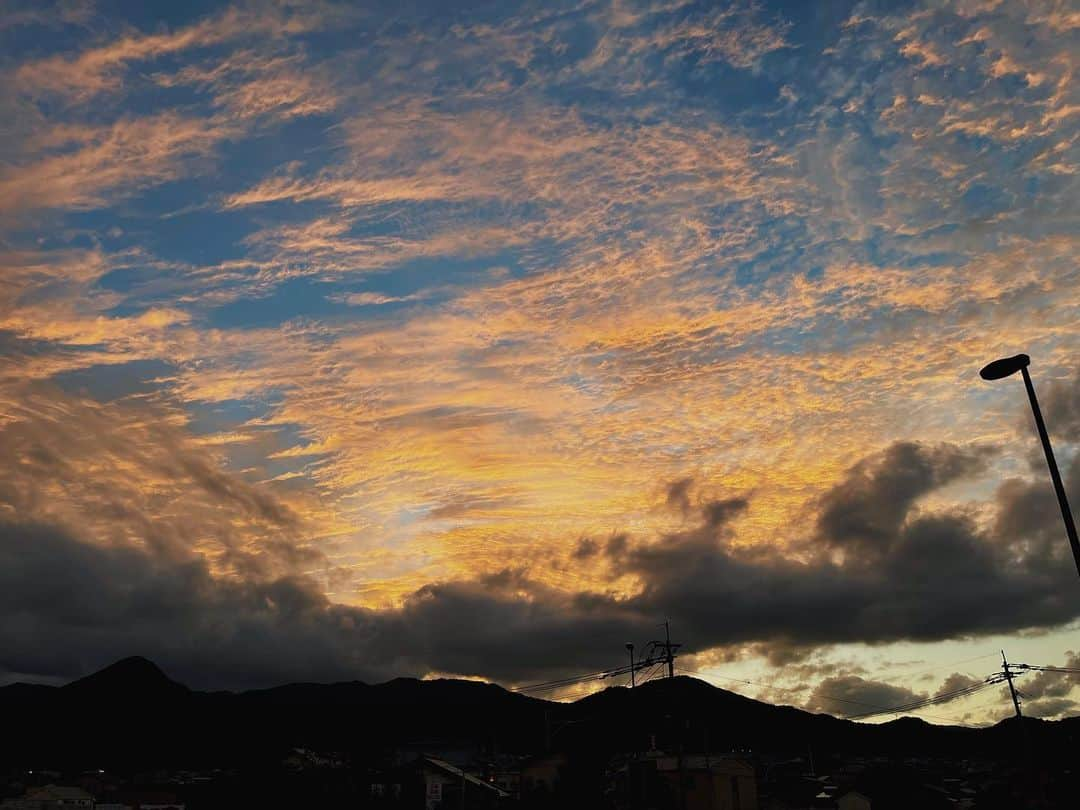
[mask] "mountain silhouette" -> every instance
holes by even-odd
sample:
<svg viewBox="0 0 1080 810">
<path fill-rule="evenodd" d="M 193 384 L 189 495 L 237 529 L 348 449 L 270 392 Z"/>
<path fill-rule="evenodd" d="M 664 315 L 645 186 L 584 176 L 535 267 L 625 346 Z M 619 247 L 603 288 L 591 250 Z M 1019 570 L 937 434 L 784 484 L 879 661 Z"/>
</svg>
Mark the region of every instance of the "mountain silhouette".
<svg viewBox="0 0 1080 810">
<path fill-rule="evenodd" d="M 154 663 L 143 657 L 133 656 L 118 661 L 97 672 L 61 687 L 66 696 L 75 696 L 83 700 L 101 700 L 133 702 L 171 701 L 181 698 L 189 693 L 188 688 L 172 680 Z"/>
<path fill-rule="evenodd" d="M 685 676 L 651 681 L 633 690 L 614 686 L 571 703 L 547 702 L 480 681 L 398 679 L 383 683 L 299 683 L 242 692 L 198 692 L 172 680 L 153 663 L 138 657 L 125 659 L 61 688 L 18 684 L 0 688 L 0 712 L 12 733 L 0 735 L 0 758 L 16 766 L 45 762 L 73 767 L 213 767 L 277 762 L 294 747 L 351 753 L 370 758 L 401 747 L 427 751 L 456 746 L 477 751 L 528 754 L 557 749 L 595 760 L 655 747 L 668 750 L 757 751 L 803 755 L 810 747 L 818 757 L 833 753 L 952 755 L 958 751 L 994 757 L 1013 753 L 1019 738 L 1015 720 L 980 729 L 933 725 L 911 717 L 873 726 L 757 701 Z M 1080 735 L 1080 718 L 1051 722 L 1027 719 L 1028 734 L 1045 750 L 1074 750 Z M 56 734 L 56 728 L 83 728 L 83 734 Z"/>
</svg>

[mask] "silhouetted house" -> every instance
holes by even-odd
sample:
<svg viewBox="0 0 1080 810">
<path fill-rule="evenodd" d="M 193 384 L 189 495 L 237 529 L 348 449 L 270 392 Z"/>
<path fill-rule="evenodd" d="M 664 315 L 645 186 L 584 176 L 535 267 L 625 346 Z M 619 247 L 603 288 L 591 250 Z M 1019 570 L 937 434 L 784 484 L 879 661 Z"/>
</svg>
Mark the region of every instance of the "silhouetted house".
<svg viewBox="0 0 1080 810">
<path fill-rule="evenodd" d="M 482 757 L 483 752 L 478 744 L 470 740 L 427 738 L 402 743 L 396 746 L 394 753 L 394 762 L 399 765 L 412 764 L 425 757 L 433 757 L 450 763 L 459 767 L 466 766 Z"/>
<path fill-rule="evenodd" d="M 485 810 L 497 807 L 501 801 L 510 797 L 508 792 L 443 760 L 433 757 L 422 757 L 417 763 L 418 771 L 423 783 L 423 810 L 456 810 L 461 807 L 470 810 Z"/>
<path fill-rule="evenodd" d="M 837 810 L 907 810 L 912 807 L 921 810 L 946 810 L 959 806 L 943 788 L 922 782 L 916 775 L 905 773 L 877 773 L 857 780 L 854 786 L 837 797 L 835 804 Z"/>
<path fill-rule="evenodd" d="M 608 798 L 617 810 L 758 810 L 756 776 L 752 765 L 740 757 L 712 754 L 675 755 L 654 751 L 639 757 L 623 758 L 609 773 Z"/>
<path fill-rule="evenodd" d="M 513 765 L 498 763 L 485 769 L 485 779 L 488 783 L 493 784 L 505 792 L 512 798 L 517 798 L 521 795 L 522 769 Z"/>
<path fill-rule="evenodd" d="M 21 797 L 5 800 L 0 806 L 5 810 L 73 810 L 77 808 L 94 808 L 95 804 L 93 796 L 81 788 L 67 786 L 48 785 L 41 787 L 32 787 Z"/>
<path fill-rule="evenodd" d="M 520 782 L 522 795 L 552 794 L 557 791 L 562 780 L 568 763 L 567 755 L 560 753 L 555 753 L 533 757 L 524 762 L 521 768 Z"/>
<path fill-rule="evenodd" d="M 871 810 L 872 805 L 869 798 L 856 790 L 851 790 L 838 797 L 836 804 L 838 810 Z"/>
</svg>

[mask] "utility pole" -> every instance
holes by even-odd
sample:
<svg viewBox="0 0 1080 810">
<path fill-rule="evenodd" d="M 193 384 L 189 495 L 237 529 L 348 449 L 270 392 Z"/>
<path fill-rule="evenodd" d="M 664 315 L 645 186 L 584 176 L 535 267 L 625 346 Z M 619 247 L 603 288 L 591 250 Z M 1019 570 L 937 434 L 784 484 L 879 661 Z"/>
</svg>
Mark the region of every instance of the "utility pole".
<svg viewBox="0 0 1080 810">
<path fill-rule="evenodd" d="M 674 650 L 679 648 L 682 644 L 672 644 L 670 637 L 670 624 L 669 620 L 665 620 L 665 641 L 663 645 L 665 652 L 665 659 L 667 666 L 669 679 L 674 677 Z"/>
<path fill-rule="evenodd" d="M 1032 796 L 1042 796 L 1043 788 L 1035 767 L 1028 730 L 1022 715 L 1019 696 L 1012 681 L 1015 676 L 1010 667 L 1003 650 L 1002 649 L 1003 674 L 1009 688 L 1017 719 L 1020 726 L 1024 749 L 1026 770 Z"/>
<path fill-rule="evenodd" d="M 674 660 L 676 656 L 676 651 L 683 645 L 671 642 L 669 621 L 664 621 L 665 640 L 651 640 L 639 656 L 635 657 L 635 644 L 627 641 L 624 645 L 629 657 L 629 664 L 614 668 L 598 675 L 600 679 L 630 674 L 630 688 L 636 687 L 636 671 L 657 665 L 666 665 L 668 679 L 674 676 Z"/>
<path fill-rule="evenodd" d="M 1004 652 L 1002 649 L 1003 671 L 1004 677 L 1008 684 L 1016 715 L 1023 728 L 1023 718 L 1018 695 L 1013 683 L 1014 674 L 1011 671 Z"/>
</svg>

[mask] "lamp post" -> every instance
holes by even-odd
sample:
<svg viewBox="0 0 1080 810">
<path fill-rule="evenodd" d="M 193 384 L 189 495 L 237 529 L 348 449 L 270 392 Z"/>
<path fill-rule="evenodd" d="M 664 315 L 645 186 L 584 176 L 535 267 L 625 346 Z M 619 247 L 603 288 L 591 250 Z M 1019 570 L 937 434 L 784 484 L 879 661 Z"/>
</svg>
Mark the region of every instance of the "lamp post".
<svg viewBox="0 0 1080 810">
<path fill-rule="evenodd" d="M 1030 359 L 1027 354 L 1019 354 L 1012 357 L 998 359 L 986 365 L 979 373 L 984 380 L 997 380 L 1021 372 L 1030 402 L 1039 436 L 1044 450 L 1047 463 L 1078 572 L 1080 575 L 1080 542 L 1062 481 L 1036 395 L 1028 370 Z"/>
</svg>

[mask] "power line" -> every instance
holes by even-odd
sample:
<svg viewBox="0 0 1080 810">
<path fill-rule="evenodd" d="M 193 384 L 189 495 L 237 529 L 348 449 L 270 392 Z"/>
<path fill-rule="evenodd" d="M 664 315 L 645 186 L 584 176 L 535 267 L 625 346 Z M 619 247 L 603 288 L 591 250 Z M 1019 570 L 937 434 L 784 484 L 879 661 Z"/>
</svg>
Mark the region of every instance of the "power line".
<svg viewBox="0 0 1080 810">
<path fill-rule="evenodd" d="M 909 673 L 905 673 L 905 677 L 912 678 L 916 676 L 931 672 L 935 672 L 980 660 L 997 657 L 997 653 L 989 653 L 949 663 L 944 663 L 928 668 Z"/>
<path fill-rule="evenodd" d="M 591 680 L 598 680 L 609 675 L 610 671 L 600 671 L 581 675 L 573 676 L 514 688 L 509 691 L 524 693 L 538 691 L 547 691 L 566 686 L 571 686 Z"/>
<path fill-rule="evenodd" d="M 732 682 L 758 686 L 767 689 L 790 693 L 795 693 L 805 691 L 798 688 L 782 687 L 755 681 L 714 674 L 706 674 L 701 672 L 680 667 L 679 671 L 697 676 L 703 679 L 717 678 Z M 875 708 L 881 708 L 865 702 L 821 693 L 822 696 L 836 701 Z"/>
<path fill-rule="evenodd" d="M 664 664 L 667 659 L 663 656 L 653 656 L 634 663 L 633 667 L 626 665 L 612 669 L 558 679 L 514 688 L 508 691 L 523 693 L 549 691 L 594 680 L 602 680 L 630 674 L 632 668 L 635 672 L 655 665 Z"/>
<path fill-rule="evenodd" d="M 920 711 L 927 707 L 980 691 L 1002 680 L 988 680 L 903 705 L 887 707 L 850 698 L 820 693 L 822 697 L 842 703 L 858 706 L 874 710 L 846 716 L 852 720 L 864 719 L 881 715 Z M 516 688 L 510 691 L 521 693 L 548 692 L 588 682 L 628 674 L 630 670 L 628 665 L 616 669 L 563 678 Z M 698 671 L 680 667 L 679 671 L 706 679 L 715 678 L 790 693 L 803 691 L 798 689 L 786 688 L 745 679 L 739 679 L 721 675 L 707 675 Z M 658 659 L 649 659 L 635 664 L 635 668 L 653 666 L 641 683 L 656 678 L 667 663 L 666 656 Z M 930 715 L 923 712 L 925 716 L 950 722 L 962 722 L 952 718 Z"/>
<path fill-rule="evenodd" d="M 663 676 L 664 668 L 663 662 L 654 666 L 649 672 L 641 681 L 641 683 L 645 683 Z"/>
<path fill-rule="evenodd" d="M 737 679 L 719 675 L 707 676 L 697 671 L 680 667 L 681 671 L 697 675 L 704 678 L 715 677 L 731 681 L 755 685 L 768 689 L 787 692 L 801 692 L 801 689 L 787 688 L 744 679 Z M 940 664 L 930 668 L 911 673 L 907 673 L 907 677 L 912 677 L 929 672 L 933 672 L 992 657 L 996 657 L 997 653 L 989 653 L 957 661 Z M 835 700 L 869 706 L 872 705 L 849 699 L 841 698 L 836 696 L 822 695 Z"/>
<path fill-rule="evenodd" d="M 671 642 L 669 621 L 665 621 L 663 625 L 665 629 L 665 636 L 663 640 L 652 640 L 646 646 L 646 655 L 637 661 L 633 660 L 633 646 L 628 643 L 627 647 L 631 652 L 631 663 L 607 670 L 562 678 L 516 687 L 509 691 L 518 693 L 538 693 L 555 691 L 591 681 L 630 675 L 629 685 L 633 685 L 634 674 L 642 670 L 659 665 L 666 666 L 669 677 L 673 676 L 676 651 L 683 645 Z M 652 678 L 656 672 L 650 672 L 649 677 L 641 682 Z"/>
<path fill-rule="evenodd" d="M 890 707 L 898 711 L 937 702 L 947 702 L 970 693 L 977 692 L 988 686 L 1001 682 L 1001 678 L 993 674 L 982 681 L 969 684 L 965 686 L 910 701 Z"/>
<path fill-rule="evenodd" d="M 1042 666 L 1023 664 L 1011 663 L 1009 666 L 1014 669 L 1030 671 L 1035 671 L 1059 673 L 1070 674 L 1080 674 L 1080 668 L 1059 667 L 1051 666 Z"/>
<path fill-rule="evenodd" d="M 937 705 L 976 694 L 992 686 L 1007 682 L 1017 715 L 1020 716 L 1018 692 L 1013 685 L 1012 680 L 1018 673 L 1011 670 L 1058 672 L 1070 674 L 1080 674 L 1080 669 L 1074 668 L 1041 666 L 1022 664 L 1010 664 L 1003 658 L 1003 670 L 989 676 L 982 681 L 925 698 L 888 708 L 880 708 L 876 711 L 853 715 L 848 715 L 847 719 L 858 720 L 888 714 L 911 713 L 933 705 Z M 830 698 L 847 702 L 859 702 L 834 696 Z"/>
<path fill-rule="evenodd" d="M 1001 683 L 1003 679 L 992 676 L 983 681 L 969 686 L 899 705 L 854 715 L 849 715 L 846 719 L 855 720 L 865 719 L 886 714 L 896 714 L 914 712 L 924 708 L 948 702 L 977 693 L 991 686 Z"/>
<path fill-rule="evenodd" d="M 987 688 L 1008 681 L 1010 675 L 1014 677 L 1031 671 L 1067 674 L 1080 674 L 1080 668 L 1022 664 L 1008 664 L 1009 670 L 992 674 L 981 681 L 931 696 L 888 707 L 836 695 L 817 693 L 822 697 L 841 703 L 862 707 L 872 710 L 847 715 L 846 719 L 857 721 L 889 714 L 921 713 L 926 717 L 964 725 L 968 724 L 954 718 L 927 714 L 924 709 L 976 694 Z M 656 678 L 667 668 L 669 676 L 674 674 L 674 652 L 680 645 L 671 643 L 668 634 L 664 641 L 650 642 L 649 649 L 658 651 L 631 664 L 611 669 L 557 679 L 514 688 L 510 691 L 521 693 L 541 693 L 555 691 L 586 683 L 634 673 L 646 669 L 650 670 L 640 682 L 645 683 Z M 715 674 L 707 674 L 679 666 L 680 672 L 697 676 L 705 680 L 720 679 L 730 682 L 756 686 L 769 690 L 790 693 L 800 693 L 805 690 Z M 941 665 L 920 672 L 934 671 L 988 658 L 991 653 Z"/>
</svg>

